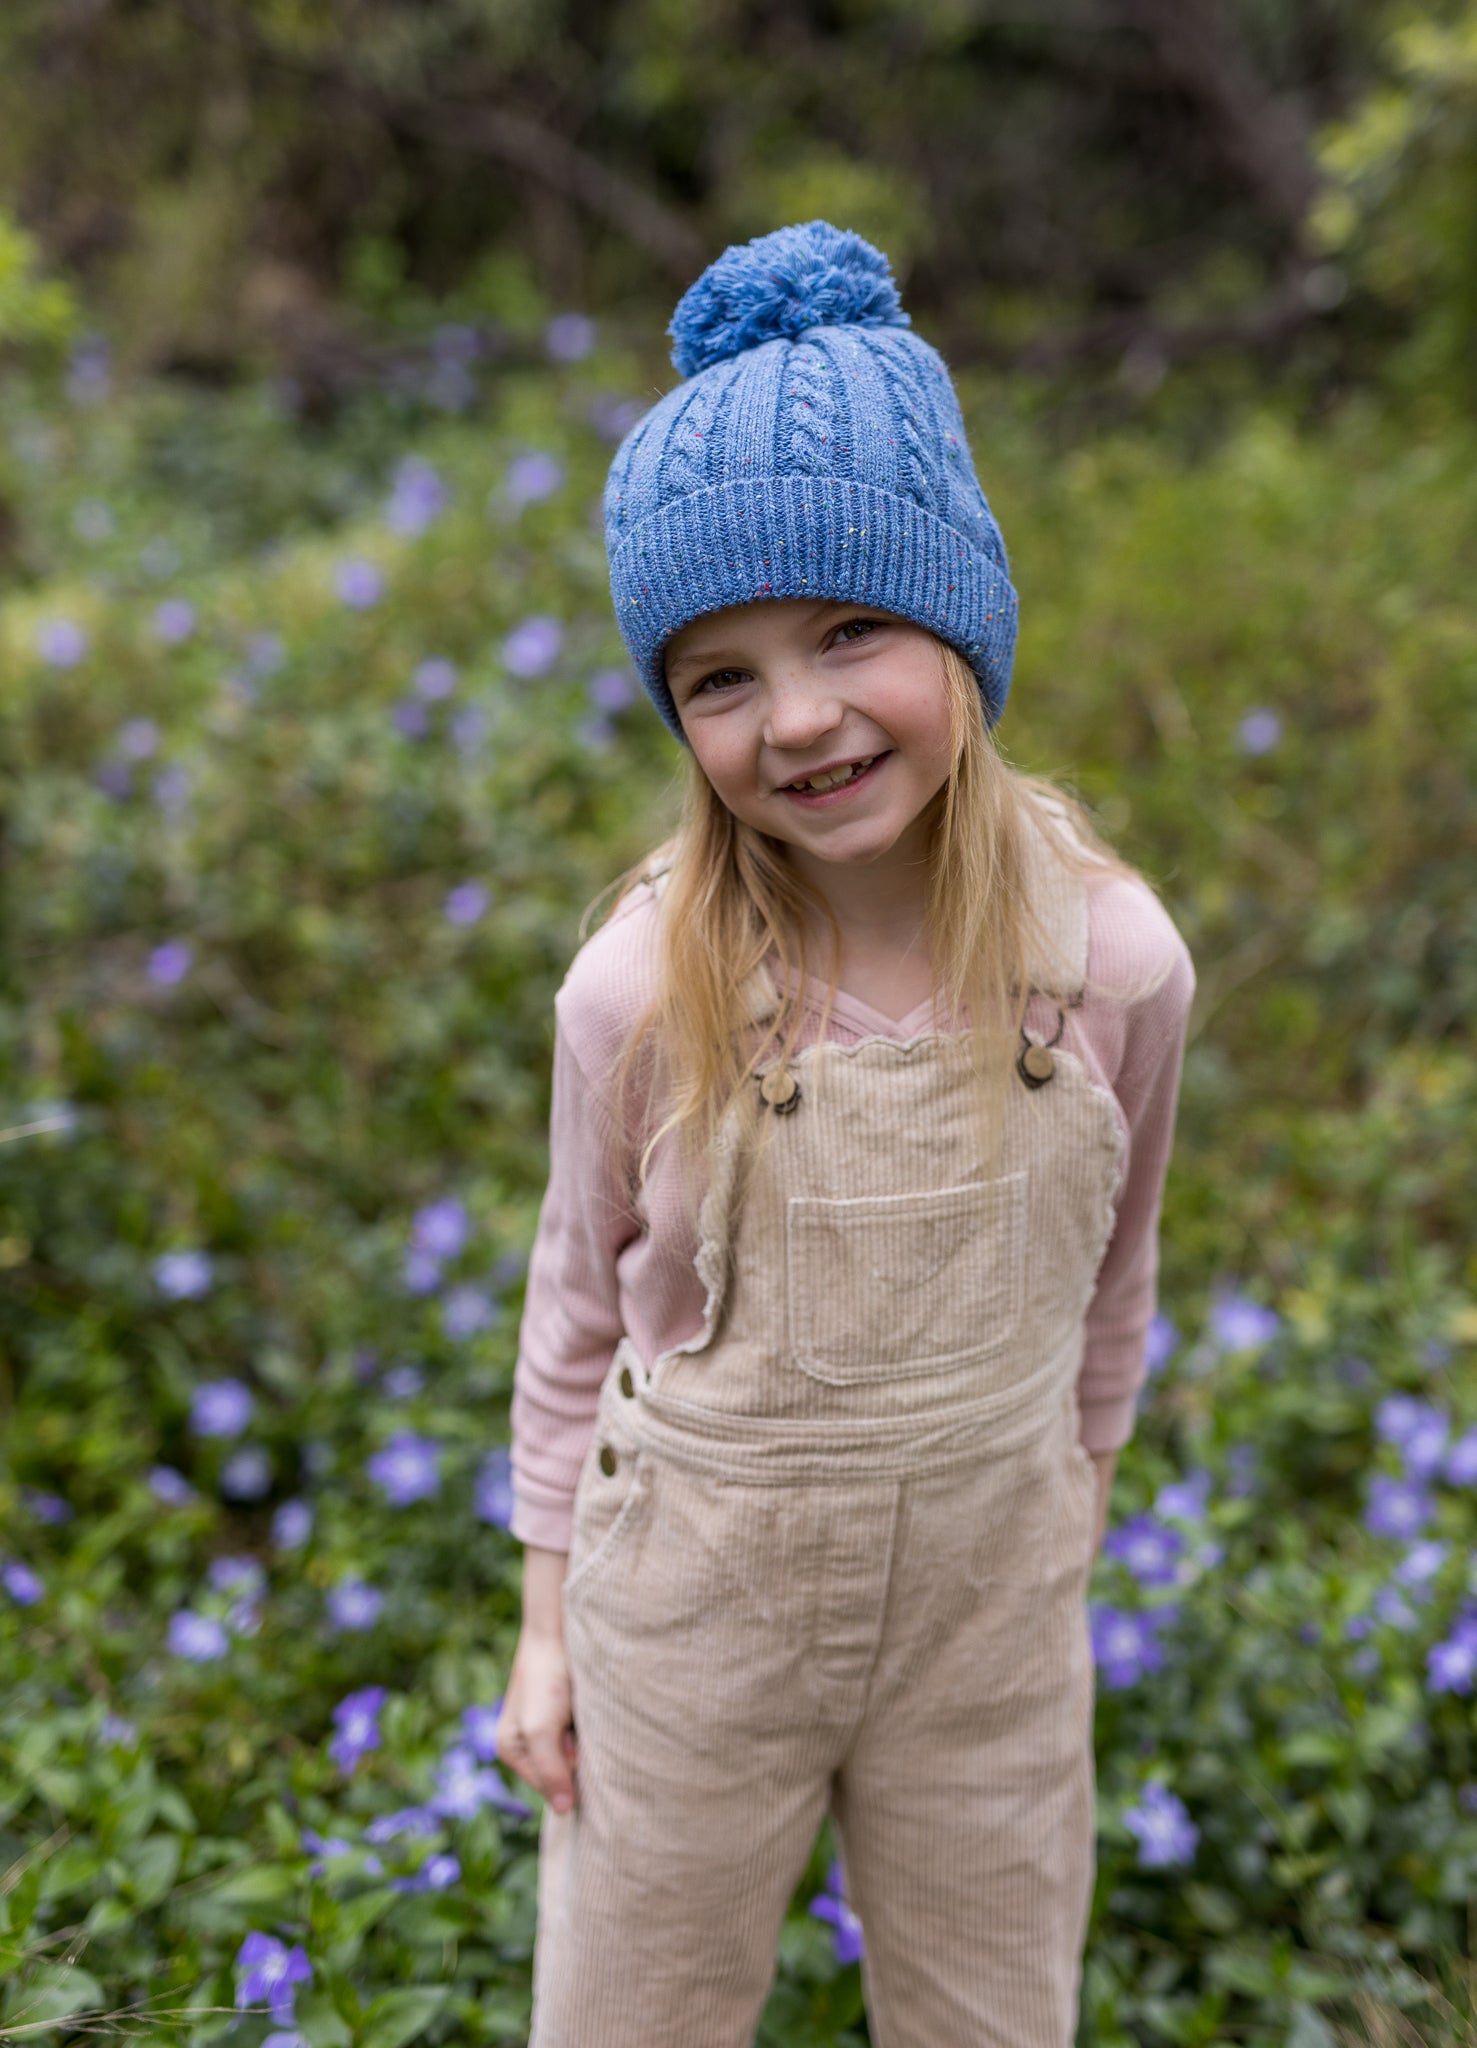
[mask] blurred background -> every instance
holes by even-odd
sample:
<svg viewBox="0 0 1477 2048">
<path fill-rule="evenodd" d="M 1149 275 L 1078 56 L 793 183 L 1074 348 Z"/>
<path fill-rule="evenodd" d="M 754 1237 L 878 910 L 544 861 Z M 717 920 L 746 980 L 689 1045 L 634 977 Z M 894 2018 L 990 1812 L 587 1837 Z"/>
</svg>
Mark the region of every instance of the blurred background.
<svg viewBox="0 0 1477 2048">
<path fill-rule="evenodd" d="M 820 215 L 884 248 L 916 326 L 949 360 L 1023 607 L 1004 751 L 1073 788 L 1163 895 L 1199 974 L 1162 1235 L 1161 1311 L 1092 1589 L 1100 1833 L 1079 2048 L 1447 2048 L 1477 2038 L 1477 1256 L 1474 1245 L 1477 770 L 1477 7 L 1364 0 L 613 0 L 9 0 L 0 16 L 0 2039 L 345 2048 L 526 2041 L 538 1814 L 495 1761 L 497 1715 L 517 1632 L 521 1551 L 509 1536 L 507 1414 L 526 1262 L 544 1184 L 553 998 L 599 893 L 676 815 L 677 754 L 630 671 L 609 609 L 598 500 L 615 443 L 674 378 L 663 332 L 676 298 L 726 243 Z M 867 2036 L 857 1925 L 825 1830 L 783 1928 L 765 2048 L 858 2048 Z"/>
</svg>

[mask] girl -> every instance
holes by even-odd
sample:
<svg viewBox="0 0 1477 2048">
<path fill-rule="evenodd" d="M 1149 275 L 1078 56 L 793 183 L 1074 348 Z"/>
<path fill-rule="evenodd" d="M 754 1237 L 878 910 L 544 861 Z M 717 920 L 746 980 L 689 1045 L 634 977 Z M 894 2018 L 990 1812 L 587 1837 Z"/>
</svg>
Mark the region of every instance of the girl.
<svg viewBox="0 0 1477 2048">
<path fill-rule="evenodd" d="M 882 2048 L 1069 2048 L 1094 1867 L 1093 1671 L 1085 1599 L 1117 1450 L 1131 1433 L 1155 1291 L 1158 1222 L 1193 974 L 1186 948 L 1147 885 L 1103 846 L 1075 802 L 1006 766 L 991 737 L 1009 686 L 1017 601 L 943 360 L 909 331 L 884 257 L 860 238 L 815 221 L 728 250 L 683 297 L 671 326 L 681 383 L 635 426 L 614 458 L 605 501 L 613 596 L 629 650 L 690 766 L 680 828 L 627 882 L 606 925 L 579 950 L 557 999 L 549 1181 L 531 1261 L 512 1412 L 516 1536 L 526 1545 L 522 1627 L 501 1721 L 499 1756 L 544 1795 L 531 2048 L 748 2048 L 767 1998 L 781 1922 L 828 1810 L 863 1933 L 870 2036 Z"/>
</svg>

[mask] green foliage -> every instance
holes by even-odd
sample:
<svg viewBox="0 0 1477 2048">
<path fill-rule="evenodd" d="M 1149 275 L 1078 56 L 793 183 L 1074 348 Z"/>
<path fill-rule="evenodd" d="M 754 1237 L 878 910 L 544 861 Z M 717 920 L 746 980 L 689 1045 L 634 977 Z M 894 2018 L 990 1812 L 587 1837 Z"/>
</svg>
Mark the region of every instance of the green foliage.
<svg viewBox="0 0 1477 2048">
<path fill-rule="evenodd" d="M 237 1955 L 252 1932 L 302 1946 L 313 1967 L 295 2010 L 311 2048 L 520 2042 L 527 2034 L 537 1826 L 488 1802 L 420 1837 L 382 1824 L 431 1801 L 466 1709 L 498 1698 L 517 1634 L 519 1553 L 485 1500 L 488 1454 L 505 1444 L 521 1285 L 543 1186 L 552 999 L 594 894 L 673 817 L 675 753 L 649 706 L 597 711 L 590 679 L 620 665 L 595 511 L 610 442 L 590 424 L 651 371 L 601 353 L 571 367 L 497 371 L 480 407 L 455 420 L 407 395 L 369 396 L 320 433 L 258 387 L 209 398 L 146 385 L 96 405 L 16 382 L 0 399 L 17 571 L 0 617 L 0 806 L 7 856 L 0 952 L 0 1561 L 35 1573 L 0 1596 L 0 2029 L 58 2048 L 99 2008 L 150 2044 L 265 2040 L 265 2012 L 233 2027 Z M 1470 1145 L 1476 1098 L 1472 805 L 1477 637 L 1466 592 L 1477 514 L 1470 430 L 1403 436 L 1355 406 L 1311 434 L 1259 409 L 1193 458 L 1124 434 L 1060 453 L 985 386 L 968 394 L 973 441 L 1024 599 L 1019 671 L 1002 735 L 1016 762 L 1073 780 L 1125 851 L 1157 880 L 1195 955 L 1200 986 L 1164 1224 L 1163 1305 L 1185 1336 L 1147 1390 L 1115 1484 L 1113 1522 L 1155 1511 L 1165 1485 L 1208 1475 L 1204 1522 L 1157 1518 L 1183 1540 L 1173 1586 L 1145 1585 L 1113 1554 L 1096 1566 L 1095 1607 L 1164 1614 L 1162 1671 L 1098 1687 L 1099 1869 L 1084 1987 L 1083 2048 L 1462 2041 L 1473 2023 L 1468 1903 L 1477 1884 L 1472 1695 L 1434 1682 L 1430 1656 L 1473 1594 L 1473 1487 L 1438 1481 L 1428 1536 L 1449 1546 L 1427 1584 L 1396 1580 L 1407 1547 L 1368 1526 L 1370 1478 L 1400 1470 L 1375 1411 L 1395 1391 L 1443 1403 L 1457 1433 L 1477 1425 Z M 866 2039 L 860 1977 L 808 1911 L 832 1852 L 823 1835 L 788 1919 L 761 2039 L 774 2048 L 855 2048 Z M 1187 1866 L 1146 1864 L 1130 1821 L 1151 1782 L 1173 1789 L 1200 1832 Z M 471 1231 L 427 1292 L 404 1280 L 420 1209 L 455 1196 Z M 394 1507 L 368 1464 L 403 1430 L 436 1446 L 437 1492 Z M 329 1750 L 341 1700 L 383 1685 L 382 1741 L 346 1770 Z M 1240 1350 L 1216 1339 L 1212 1302 L 1229 1286 L 1276 1306 L 1277 1334 Z M 203 1436 L 191 1423 L 200 1385 L 228 1378 L 255 1400 L 242 1437 Z M 421 520 L 385 519 L 406 454 L 432 466 L 443 500 Z M 531 615 L 563 626 L 546 672 L 523 677 L 507 636 Z M 197 1663 L 171 1649 L 170 1618 L 184 1608 L 223 1628 L 221 1657 Z M 328 1601 L 356 1576 L 384 1595 L 372 1627 L 333 1627 Z M 519 507 L 509 465 L 538 452 L 558 463 L 556 487 Z M 167 1253 L 209 1257 L 199 1292 L 161 1283 Z M 265 1457 L 266 1491 L 228 1491 L 243 1446 Z M 232 1557 L 262 1568 L 259 1597 L 210 1579 Z M 394 277 L 366 247 L 354 288 L 395 295 Z M 428 659 L 456 664 L 449 696 L 416 688 Z M 276 1511 L 309 1502 L 312 1533 L 289 1542 Z M 1245 720 L 1272 711 L 1281 731 L 1253 753 Z M 182 1470 L 190 1490 L 160 1499 L 155 1466 Z M 407 1888 L 449 1854 L 455 1882 Z"/>
<path fill-rule="evenodd" d="M 20 344 L 55 348 L 72 336 L 78 313 L 72 289 L 62 280 L 43 276 L 37 245 L 8 212 L 0 207 L 0 350 Z"/>
</svg>

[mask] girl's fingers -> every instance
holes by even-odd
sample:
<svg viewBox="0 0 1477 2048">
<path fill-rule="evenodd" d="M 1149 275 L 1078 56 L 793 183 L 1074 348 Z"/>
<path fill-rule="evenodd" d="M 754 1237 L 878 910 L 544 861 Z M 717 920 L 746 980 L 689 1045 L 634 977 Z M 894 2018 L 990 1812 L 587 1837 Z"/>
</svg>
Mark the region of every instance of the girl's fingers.
<svg viewBox="0 0 1477 2048">
<path fill-rule="evenodd" d="M 573 1804 L 574 1788 L 572 1773 L 566 1761 L 562 1736 L 557 1736 L 553 1730 L 531 1732 L 528 1741 L 528 1766 L 525 1776 L 552 1804 L 557 1812 L 567 1812 Z"/>
</svg>

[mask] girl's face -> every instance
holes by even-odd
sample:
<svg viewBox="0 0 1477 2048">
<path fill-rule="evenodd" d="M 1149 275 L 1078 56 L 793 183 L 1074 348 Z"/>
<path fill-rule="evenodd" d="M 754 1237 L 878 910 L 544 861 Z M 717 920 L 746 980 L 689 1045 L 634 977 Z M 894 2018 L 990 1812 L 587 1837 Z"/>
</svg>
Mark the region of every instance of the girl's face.
<svg viewBox="0 0 1477 2048">
<path fill-rule="evenodd" d="M 946 781 L 952 766 L 948 705 L 936 641 L 922 627 L 873 607 L 830 600 L 785 599 L 751 603 L 706 614 L 680 630 L 668 645 L 665 676 L 694 755 L 723 803 L 742 821 L 794 848 L 801 860 L 849 866 L 921 861 L 927 848 L 925 812 Z M 849 771 L 853 778 L 822 793 L 802 785 Z"/>
</svg>

